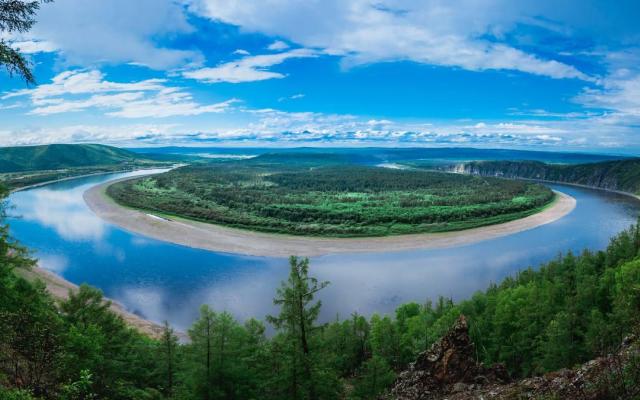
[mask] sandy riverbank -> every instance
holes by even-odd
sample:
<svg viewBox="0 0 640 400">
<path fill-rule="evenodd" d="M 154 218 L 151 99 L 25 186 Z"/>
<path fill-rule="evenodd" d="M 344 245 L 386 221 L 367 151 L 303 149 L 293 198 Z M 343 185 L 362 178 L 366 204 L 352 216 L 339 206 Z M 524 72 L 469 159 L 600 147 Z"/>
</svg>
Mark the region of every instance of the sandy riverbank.
<svg viewBox="0 0 640 400">
<path fill-rule="evenodd" d="M 287 257 L 291 255 L 306 256 L 315 256 L 340 253 L 383 252 L 453 247 L 495 238 L 531 229 L 558 220 L 575 209 L 576 199 L 557 191 L 557 197 L 554 203 L 539 213 L 517 220 L 501 224 L 453 232 L 403 235 L 397 236 L 365 238 L 320 238 L 283 235 L 254 232 L 183 219 L 175 218 L 168 220 L 140 211 L 120 206 L 107 196 L 105 191 L 107 187 L 117 181 L 110 181 L 87 190 L 84 194 L 85 201 L 96 214 L 103 219 L 126 230 L 156 239 L 200 249 L 257 256 Z"/>
<path fill-rule="evenodd" d="M 35 267 L 28 269 L 23 269 L 17 270 L 17 274 L 30 281 L 38 279 L 45 283 L 47 290 L 54 299 L 61 301 L 68 299 L 69 295 L 69 291 L 74 292 L 78 291 L 78 286 L 72 283 L 67 281 L 53 273 L 39 267 Z M 124 307 L 110 299 L 104 299 L 111 303 L 110 310 L 124 319 L 126 323 L 140 332 L 154 338 L 160 338 L 163 331 L 163 327 L 125 310 Z"/>
</svg>

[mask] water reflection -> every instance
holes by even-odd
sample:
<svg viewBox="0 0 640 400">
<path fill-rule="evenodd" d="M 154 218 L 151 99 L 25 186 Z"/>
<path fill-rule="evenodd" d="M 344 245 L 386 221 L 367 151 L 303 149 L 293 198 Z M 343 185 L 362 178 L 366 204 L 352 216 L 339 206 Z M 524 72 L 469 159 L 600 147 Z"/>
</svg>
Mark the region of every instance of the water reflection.
<svg viewBox="0 0 640 400">
<path fill-rule="evenodd" d="M 17 207 L 11 212 L 24 218 L 10 218 L 11 232 L 26 245 L 36 250 L 40 265 L 75 283 L 86 282 L 102 289 L 106 294 L 132 311 L 157 322 L 168 320 L 180 329 L 186 329 L 196 316 L 200 305 L 206 302 L 218 310 L 227 310 L 242 320 L 252 316 L 260 318 L 275 311 L 271 300 L 280 281 L 286 278 L 288 267 L 286 259 L 242 256 L 204 251 L 165 243 L 127 232 L 102 222 L 87 207 L 82 199 L 83 192 L 93 185 L 122 175 L 78 179 L 13 194 L 10 201 Z M 312 260 L 312 271 L 319 279 L 331 281 L 331 285 L 322 292 L 323 307 L 321 319 L 331 321 L 337 314 L 345 317 L 355 310 L 363 314 L 391 312 L 398 304 L 408 301 L 422 301 L 441 295 L 461 299 L 518 270 L 547 261 L 567 250 L 579 251 L 584 248 L 599 249 L 606 245 L 610 237 L 634 222 L 638 215 L 639 203 L 632 198 L 598 191 L 570 187 L 554 186 L 579 200 L 576 209 L 569 215 L 554 223 L 503 238 L 450 249 L 378 254 L 342 255 L 318 257 Z"/>
</svg>

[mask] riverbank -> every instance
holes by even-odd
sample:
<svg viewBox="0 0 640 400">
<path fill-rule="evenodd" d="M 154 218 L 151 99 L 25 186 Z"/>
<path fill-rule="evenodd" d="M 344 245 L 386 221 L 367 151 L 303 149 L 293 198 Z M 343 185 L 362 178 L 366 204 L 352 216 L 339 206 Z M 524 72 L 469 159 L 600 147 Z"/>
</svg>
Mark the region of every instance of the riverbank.
<svg viewBox="0 0 640 400">
<path fill-rule="evenodd" d="M 40 267 L 33 267 L 29 269 L 21 269 L 17 271 L 18 274 L 29 281 L 40 280 L 45 283 L 48 292 L 56 301 L 63 301 L 69 299 L 69 292 L 77 292 L 78 286 Z M 163 332 L 163 326 L 144 319 L 139 316 L 127 311 L 122 305 L 110 299 L 106 298 L 104 299 L 110 303 L 110 310 L 123 319 L 127 325 L 152 338 L 159 339 Z"/>
<path fill-rule="evenodd" d="M 162 166 L 153 166 L 155 167 L 143 168 L 140 167 L 136 168 L 126 168 L 119 170 L 107 171 L 103 171 L 83 174 L 67 176 L 66 177 L 43 181 L 23 186 L 15 187 L 10 189 L 10 193 L 14 193 L 22 191 L 40 187 L 48 185 L 55 183 L 89 177 L 96 176 L 124 173 L 137 171 L 154 170 L 162 169 Z M 170 168 L 175 168 L 175 165 Z"/>
<path fill-rule="evenodd" d="M 116 180 L 92 187 L 84 193 L 84 199 L 93 212 L 106 221 L 129 231 L 156 239 L 190 247 L 214 251 L 256 256 L 283 257 L 295 255 L 308 257 L 340 253 L 387 252 L 454 247 L 500 237 L 531 229 L 558 220 L 571 212 L 575 207 L 576 203 L 575 199 L 561 192 L 556 192 L 556 198 L 553 203 L 539 213 L 517 220 L 500 224 L 452 232 L 404 235 L 384 237 L 360 238 L 320 238 L 261 233 L 226 227 L 179 218 L 164 218 L 141 211 L 124 207 L 109 198 L 106 192 L 107 186 L 122 180 Z"/>
</svg>

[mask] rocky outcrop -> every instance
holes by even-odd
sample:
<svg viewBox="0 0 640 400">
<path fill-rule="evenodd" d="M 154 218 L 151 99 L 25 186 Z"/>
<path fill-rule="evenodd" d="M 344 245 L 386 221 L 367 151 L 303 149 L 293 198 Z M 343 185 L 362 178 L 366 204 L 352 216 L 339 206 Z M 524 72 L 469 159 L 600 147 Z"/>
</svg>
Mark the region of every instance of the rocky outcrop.
<svg viewBox="0 0 640 400">
<path fill-rule="evenodd" d="M 464 391 L 489 384 L 502 384 L 508 382 L 509 378 L 505 368 L 501 364 L 489 369 L 475 360 L 475 348 L 469 336 L 467 320 L 461 315 L 450 331 L 427 351 L 420 354 L 415 363 L 411 364 L 408 370 L 400 374 L 391 393 L 391 398 L 401 400 L 412 400 L 438 398 L 444 394 Z"/>
<path fill-rule="evenodd" d="M 490 399 L 500 400 L 515 399 L 556 399 L 579 400 L 616 399 L 640 399 L 640 351 L 636 337 L 626 338 L 618 352 L 590 361 L 575 369 L 565 369 L 540 376 L 511 382 L 505 368 L 500 365 L 488 367 L 476 362 L 474 346 L 469 337 L 467 321 L 462 315 L 447 334 L 427 351 L 419 355 L 415 363 L 411 364 L 408 370 L 401 373 L 390 393 L 385 399 L 404 400 L 445 400 Z"/>
<path fill-rule="evenodd" d="M 485 176 L 512 178 L 520 178 L 576 184 L 609 190 L 626 192 L 636 194 L 640 193 L 640 159 L 629 159 L 627 160 L 611 161 L 587 164 L 569 165 L 550 164 L 534 161 L 480 161 L 451 165 L 443 169 L 451 172 Z"/>
</svg>

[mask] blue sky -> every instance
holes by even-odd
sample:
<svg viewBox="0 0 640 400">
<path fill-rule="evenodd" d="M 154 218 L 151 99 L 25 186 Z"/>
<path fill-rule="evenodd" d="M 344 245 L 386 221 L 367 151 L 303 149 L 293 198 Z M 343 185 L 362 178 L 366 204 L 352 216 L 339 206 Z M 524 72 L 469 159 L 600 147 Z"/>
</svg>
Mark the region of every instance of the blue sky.
<svg viewBox="0 0 640 400">
<path fill-rule="evenodd" d="M 19 37 L 0 32 L 0 37 L 25 51 L 32 60 L 39 85 L 32 88 L 0 71 L 0 145 L 21 145 L 60 142 L 96 142 L 126 146 L 191 145 L 228 146 L 464 146 L 637 153 L 640 148 L 640 2 L 632 1 L 565 0 L 561 1 L 461 0 L 390 1 L 386 0 L 273 0 L 251 1 L 207 0 L 113 0 L 107 1 L 59 0 L 43 6 L 33 31 Z"/>
</svg>

